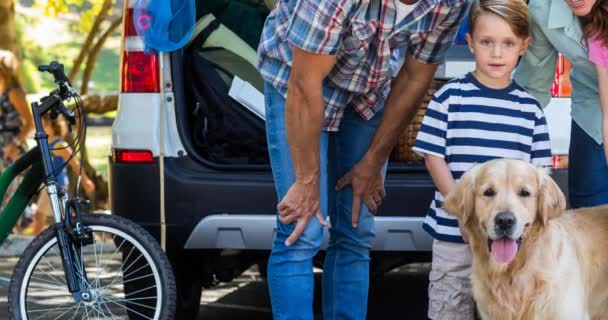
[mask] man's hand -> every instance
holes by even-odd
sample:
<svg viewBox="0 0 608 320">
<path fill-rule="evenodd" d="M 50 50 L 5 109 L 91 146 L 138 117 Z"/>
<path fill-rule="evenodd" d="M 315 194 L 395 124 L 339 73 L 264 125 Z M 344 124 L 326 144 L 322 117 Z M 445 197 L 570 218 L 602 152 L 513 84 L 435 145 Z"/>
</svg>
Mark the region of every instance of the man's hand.
<svg viewBox="0 0 608 320">
<path fill-rule="evenodd" d="M 279 219 L 282 224 L 290 224 L 297 221 L 295 228 L 284 244 L 289 246 L 296 242 L 304 231 L 314 214 L 321 224 L 326 227 L 328 224 L 320 210 L 319 181 L 311 181 L 304 183 L 297 181 L 289 188 L 287 193 L 277 207 L 279 211 Z"/>
<path fill-rule="evenodd" d="M 371 212 L 375 212 L 380 205 L 381 201 L 385 197 L 384 180 L 382 173 L 382 167 L 379 167 L 364 157 L 348 172 L 338 180 L 336 187 L 337 192 L 350 184 L 353 190 L 352 209 L 352 226 L 357 228 L 359 221 L 361 201 L 363 200 Z"/>
</svg>

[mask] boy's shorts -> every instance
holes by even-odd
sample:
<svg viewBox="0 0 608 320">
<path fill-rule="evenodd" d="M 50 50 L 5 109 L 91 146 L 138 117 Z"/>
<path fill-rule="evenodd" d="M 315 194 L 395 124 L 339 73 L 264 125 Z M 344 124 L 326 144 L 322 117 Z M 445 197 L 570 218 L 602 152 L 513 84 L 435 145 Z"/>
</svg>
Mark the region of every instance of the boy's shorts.
<svg viewBox="0 0 608 320">
<path fill-rule="evenodd" d="M 468 244 L 463 244 L 434 240 L 433 244 L 432 263 L 431 271 L 429 277 L 429 302 L 428 317 L 433 320 L 475 320 L 475 303 L 473 297 L 470 277 L 471 277 L 472 254 Z"/>
</svg>

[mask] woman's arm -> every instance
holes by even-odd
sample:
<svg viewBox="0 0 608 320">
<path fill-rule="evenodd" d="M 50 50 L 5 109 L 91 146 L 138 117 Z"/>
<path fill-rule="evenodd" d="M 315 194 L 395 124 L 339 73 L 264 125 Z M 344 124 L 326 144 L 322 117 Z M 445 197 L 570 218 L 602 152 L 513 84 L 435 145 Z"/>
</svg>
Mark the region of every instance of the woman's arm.
<svg viewBox="0 0 608 320">
<path fill-rule="evenodd" d="M 598 86 L 600 102 L 600 105 L 602 113 L 602 134 L 604 151 L 606 158 L 607 163 L 608 161 L 608 69 L 598 65 L 596 65 L 598 77 Z"/>
<path fill-rule="evenodd" d="M 551 98 L 551 94 L 550 90 L 555 76 L 555 69 L 558 57 L 558 52 L 553 46 L 536 23 L 534 21 L 531 26 L 531 32 L 532 42 L 523 56 L 515 71 L 514 80 L 532 94 L 540 103 L 543 108 L 547 106 Z"/>
<path fill-rule="evenodd" d="M 19 154 L 18 150 L 19 146 L 24 144 L 34 125 L 33 123 L 33 119 L 29 111 L 24 91 L 18 89 L 14 89 L 9 92 L 8 96 L 11 103 L 19 115 L 21 122 L 21 127 L 18 134 L 15 138 L 14 142 L 3 147 L 2 155 L 4 160 L 8 160 L 15 161 Z"/>
<path fill-rule="evenodd" d="M 25 143 L 27 138 L 33 129 L 34 127 L 33 118 L 30 112 L 24 92 L 20 89 L 14 89 L 9 92 L 9 99 L 12 104 L 19 115 L 21 120 L 21 126 L 20 131 L 16 138 L 17 142 L 21 144 Z"/>
</svg>

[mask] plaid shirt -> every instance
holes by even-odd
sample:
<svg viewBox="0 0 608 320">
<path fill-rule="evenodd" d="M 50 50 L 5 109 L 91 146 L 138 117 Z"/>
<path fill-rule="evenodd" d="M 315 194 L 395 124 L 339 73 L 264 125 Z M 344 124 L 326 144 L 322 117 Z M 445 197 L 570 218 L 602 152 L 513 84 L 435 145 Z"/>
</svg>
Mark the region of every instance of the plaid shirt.
<svg viewBox="0 0 608 320">
<path fill-rule="evenodd" d="M 280 0 L 266 21 L 258 51 L 258 67 L 263 78 L 285 96 L 292 57 L 291 45 L 312 53 L 336 55 L 336 64 L 324 81 L 325 122 L 324 131 L 337 131 L 346 106 L 351 104 L 363 119 L 369 119 L 382 108 L 390 90 L 391 75 L 398 64 L 399 49 L 407 48 L 409 54 L 421 62 L 437 64 L 442 63 L 446 50 L 451 44 L 461 21 L 467 12 L 471 0 L 420 0 L 413 12 L 396 26 L 396 0 Z"/>
</svg>

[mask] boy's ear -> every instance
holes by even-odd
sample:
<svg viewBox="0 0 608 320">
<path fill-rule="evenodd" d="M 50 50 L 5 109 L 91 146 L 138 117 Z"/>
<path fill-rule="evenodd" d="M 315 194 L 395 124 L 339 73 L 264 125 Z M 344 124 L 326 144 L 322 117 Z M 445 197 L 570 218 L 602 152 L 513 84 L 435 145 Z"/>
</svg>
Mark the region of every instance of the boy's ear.
<svg viewBox="0 0 608 320">
<path fill-rule="evenodd" d="M 524 39 L 520 52 L 520 56 L 522 56 L 526 51 L 529 46 L 532 42 L 532 38 L 533 37 L 529 36 L 525 39 Z"/>
<path fill-rule="evenodd" d="M 465 37 L 467 42 L 467 44 L 469 48 L 470 52 L 474 54 L 474 50 L 472 44 L 472 38 L 470 34 L 471 33 L 466 33 Z"/>
</svg>

